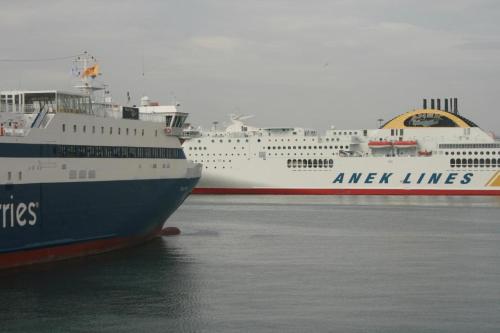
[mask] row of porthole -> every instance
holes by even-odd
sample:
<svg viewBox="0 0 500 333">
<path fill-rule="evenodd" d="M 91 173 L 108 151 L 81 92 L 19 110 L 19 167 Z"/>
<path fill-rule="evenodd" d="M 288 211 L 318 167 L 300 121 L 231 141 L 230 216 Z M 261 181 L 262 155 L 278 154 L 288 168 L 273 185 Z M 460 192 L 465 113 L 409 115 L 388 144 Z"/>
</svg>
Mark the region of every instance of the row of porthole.
<svg viewBox="0 0 500 333">
<path fill-rule="evenodd" d="M 338 138 L 326 138 L 325 141 L 329 142 L 329 141 L 333 142 L 336 141 L 340 141 L 340 139 Z M 219 139 L 218 143 L 224 143 L 224 141 L 223 139 Z M 232 141 L 231 139 L 227 139 L 227 143 L 231 143 Z M 217 142 L 216 141 L 214 138 L 210 141 L 213 143 Z M 273 140 L 272 139 L 268 139 L 267 142 L 273 142 Z M 199 139 L 198 138 L 197 142 L 200 143 L 203 141 Z M 257 142 L 261 142 L 261 138 L 257 139 Z M 280 141 L 285 143 L 285 139 L 281 139 Z M 237 139 L 239 140 L 236 140 L 237 143 L 240 143 L 241 140 Z M 245 139 L 245 142 L 247 143 L 250 141 L 247 139 Z M 274 142 L 278 142 L 278 139 L 274 139 Z M 297 142 L 300 140 L 296 139 L 293 141 Z M 287 142 L 289 142 L 292 140 L 288 139 L 287 138 Z M 311 142 L 314 142 L 315 140 L 316 139 L 312 139 Z M 306 140 L 308 139 L 303 139 L 304 142 L 308 141 Z"/>
<path fill-rule="evenodd" d="M 82 132 L 85 133 L 87 132 L 87 127 L 86 125 L 82 125 Z M 93 125 L 91 131 L 92 135 L 96 133 L 96 126 Z M 105 127 L 101 125 L 100 130 L 101 134 L 105 134 Z M 73 128 L 73 132 L 76 133 L 77 131 L 77 125 L 75 124 L 71 127 Z M 62 132 L 66 132 L 66 124 L 62 124 Z M 113 127 L 109 127 L 109 134 L 112 135 L 113 133 Z M 125 130 L 125 135 L 129 135 L 130 131 L 128 127 Z M 117 128 L 117 134 L 121 136 L 121 128 Z M 137 128 L 133 129 L 134 136 L 137 136 Z M 141 128 L 141 135 L 144 136 L 145 134 L 145 130 Z M 156 128 L 155 132 L 155 136 L 159 135 L 158 134 L 158 130 Z"/>
<path fill-rule="evenodd" d="M 287 162 L 287 167 L 290 168 L 331 168 L 335 165 L 333 159 L 288 159 Z"/>
<path fill-rule="evenodd" d="M 202 163 L 210 163 L 210 160 L 196 160 L 193 162 L 199 163 L 197 162 Z M 218 160 L 219 163 L 230 163 L 233 161 L 231 160 L 226 160 L 228 161 L 224 160 Z M 215 163 L 217 161 L 215 160 L 211 160 Z"/>
<path fill-rule="evenodd" d="M 227 142 L 230 143 L 232 142 L 231 139 L 228 139 Z M 221 139 L 220 138 L 219 143 L 223 143 L 223 140 Z M 237 143 L 241 143 L 240 142 L 239 138 L 238 140 L 236 140 Z M 215 140 L 212 139 L 211 142 L 214 143 L 215 143 Z M 249 142 L 247 138 L 245 141 L 245 142 Z M 201 142 L 199 139 L 198 142 Z M 260 138 L 259 141 L 260 143 Z"/>
<path fill-rule="evenodd" d="M 242 154 L 238 153 L 235 154 L 233 153 L 230 154 L 226 153 L 224 155 L 220 153 L 219 152 L 218 156 L 247 156 L 247 154 L 245 153 Z M 204 156 L 208 157 L 212 155 L 210 153 L 204 154 L 202 153 L 198 156 Z M 196 154 L 189 155 L 190 157 L 193 156 L 197 157 L 198 155 L 198 154 L 194 153 Z M 217 156 L 217 154 L 213 153 L 212 156 Z"/>
<path fill-rule="evenodd" d="M 466 152 L 464 151 L 463 150 L 462 155 L 490 155 L 491 152 L 491 155 L 496 155 L 496 151 L 485 151 L 487 152 L 481 151 L 473 151 L 475 152 L 470 151 Z M 461 152 L 450 152 L 446 151 L 445 154 L 446 155 L 461 155 Z"/>
<path fill-rule="evenodd" d="M 283 149 L 284 150 L 288 149 L 293 150 L 293 149 L 297 150 L 304 149 L 347 149 L 350 147 L 346 146 L 328 146 L 324 145 L 326 146 L 267 146 L 267 150 L 279 150 Z M 266 149 L 266 146 L 262 148 Z"/>
<path fill-rule="evenodd" d="M 450 162 L 450 166 L 453 167 L 495 167 L 500 166 L 500 159 L 488 159 L 490 158 L 485 159 L 481 158 L 481 159 L 474 158 L 476 159 L 467 159 L 463 158 L 465 159 L 451 159 Z"/>
</svg>

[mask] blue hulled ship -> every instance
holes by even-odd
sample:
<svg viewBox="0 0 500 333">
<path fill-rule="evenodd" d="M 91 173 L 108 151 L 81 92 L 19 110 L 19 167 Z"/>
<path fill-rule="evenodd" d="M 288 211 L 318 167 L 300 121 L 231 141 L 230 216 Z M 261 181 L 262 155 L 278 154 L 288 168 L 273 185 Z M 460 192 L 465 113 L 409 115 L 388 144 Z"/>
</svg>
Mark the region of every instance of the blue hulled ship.
<svg viewBox="0 0 500 333">
<path fill-rule="evenodd" d="M 201 175 L 201 166 L 186 159 L 179 139 L 187 114 L 179 111 L 174 107 L 143 105 L 139 107 L 125 107 L 112 104 L 109 99 L 97 104 L 91 92 L 97 90 L 91 83 L 97 75 L 98 66 L 82 56 L 82 71 L 78 73 L 83 82 L 81 94 L 52 91 L 0 91 L 0 268 L 11 267 L 103 252 L 139 243 L 158 235 L 164 223 L 189 194 Z"/>
</svg>

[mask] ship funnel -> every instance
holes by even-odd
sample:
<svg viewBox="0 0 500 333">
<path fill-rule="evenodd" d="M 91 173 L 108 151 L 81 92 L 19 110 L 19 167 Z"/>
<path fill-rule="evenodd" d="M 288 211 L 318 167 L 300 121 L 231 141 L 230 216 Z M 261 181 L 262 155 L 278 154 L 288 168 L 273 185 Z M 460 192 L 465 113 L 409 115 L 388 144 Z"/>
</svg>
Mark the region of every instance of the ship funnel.
<svg viewBox="0 0 500 333">
<path fill-rule="evenodd" d="M 427 99 L 423 99 L 423 109 L 427 109 Z"/>
</svg>

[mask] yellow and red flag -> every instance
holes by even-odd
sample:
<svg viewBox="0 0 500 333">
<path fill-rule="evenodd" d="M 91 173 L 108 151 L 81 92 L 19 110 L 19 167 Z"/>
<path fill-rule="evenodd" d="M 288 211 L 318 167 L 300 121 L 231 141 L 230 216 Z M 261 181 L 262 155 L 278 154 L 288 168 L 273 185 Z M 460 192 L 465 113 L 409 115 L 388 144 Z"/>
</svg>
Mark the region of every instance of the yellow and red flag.
<svg viewBox="0 0 500 333">
<path fill-rule="evenodd" d="M 90 77 L 95 78 L 99 73 L 99 65 L 97 64 L 94 65 L 86 68 L 85 69 L 83 72 L 82 77 Z"/>
</svg>

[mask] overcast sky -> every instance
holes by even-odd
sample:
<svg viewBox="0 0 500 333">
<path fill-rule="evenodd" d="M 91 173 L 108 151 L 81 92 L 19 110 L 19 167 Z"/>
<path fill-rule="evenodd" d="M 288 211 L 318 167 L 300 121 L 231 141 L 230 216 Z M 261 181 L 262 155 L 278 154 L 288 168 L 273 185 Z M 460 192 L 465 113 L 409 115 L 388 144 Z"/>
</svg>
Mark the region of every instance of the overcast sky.
<svg viewBox="0 0 500 333">
<path fill-rule="evenodd" d="M 179 101 L 193 123 L 208 126 L 213 120 L 226 121 L 230 113 L 256 115 L 249 123 L 258 126 L 297 126 L 324 129 L 331 125 L 341 128 L 373 128 L 379 118 L 389 119 L 398 114 L 420 106 L 422 97 L 458 97 L 462 114 L 486 129 L 500 133 L 500 0 L 252 0 L 187 0 L 129 1 L 124 0 L 74 1 L 0 1 L 0 59 L 31 59 L 69 56 L 86 50 L 99 59 L 104 80 L 109 84 L 114 100 L 124 103 L 127 90 L 136 102 L 145 94 L 164 104 Z M 40 62 L 0 62 L 0 89 L 68 89 L 71 85 L 71 60 Z"/>
</svg>

